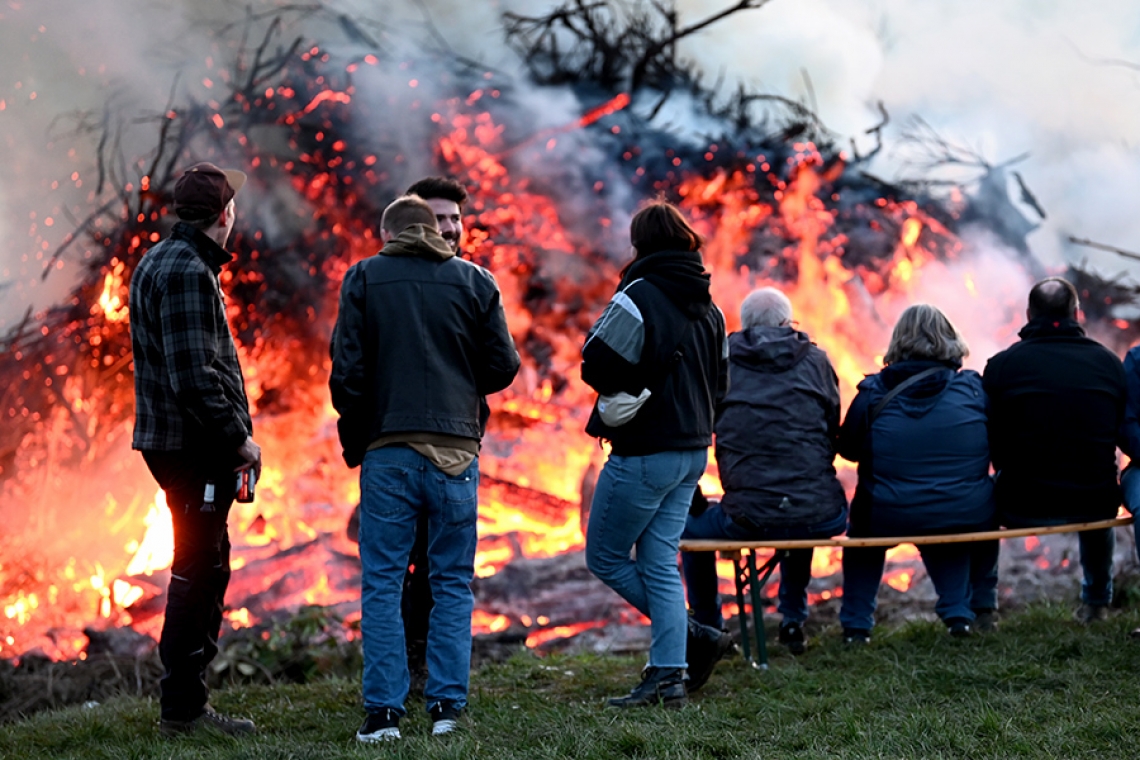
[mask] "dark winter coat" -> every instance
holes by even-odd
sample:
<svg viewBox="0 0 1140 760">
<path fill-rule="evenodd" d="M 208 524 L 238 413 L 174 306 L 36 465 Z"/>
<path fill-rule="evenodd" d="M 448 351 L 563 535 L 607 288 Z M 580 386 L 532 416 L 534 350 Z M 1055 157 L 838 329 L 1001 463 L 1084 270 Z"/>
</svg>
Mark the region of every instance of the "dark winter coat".
<svg viewBox="0 0 1140 760">
<path fill-rule="evenodd" d="M 332 343 L 332 369 L 329 380 L 333 404 L 340 415 L 338 429 L 347 464 L 353 468 L 361 462 L 369 443 L 383 436 L 403 432 L 425 432 L 481 440 L 486 419 L 484 395 L 507 388 L 521 364 L 505 320 L 499 289 L 492 275 L 482 267 L 454 256 L 436 230 L 415 224 L 386 245 L 381 254 L 353 264 L 342 282 L 338 319 Z"/>
<path fill-rule="evenodd" d="M 958 532 L 990 528 L 994 514 L 993 485 L 989 473 L 986 399 L 978 373 L 928 361 L 903 361 L 887 366 L 882 372 L 866 377 L 859 385 L 840 432 L 838 451 L 844 458 L 859 463 L 857 491 L 852 502 L 850 536 L 890 536 Z M 890 401 L 873 421 L 869 420 L 873 409 L 889 391 L 911 376 L 932 367 L 944 368 L 907 388 Z"/>
<path fill-rule="evenodd" d="M 991 449 L 997 475 L 996 496 L 999 512 L 1019 523 L 1084 521 L 1114 517 L 1122 499 L 1117 479 L 1116 446 L 1126 404 L 1126 378 L 1120 358 L 1087 336 L 1075 320 L 1033 319 L 1020 332 L 1021 341 L 991 358 L 984 371 L 984 385 L 991 407 Z"/>
<path fill-rule="evenodd" d="M 718 408 L 716 424 L 716 455 L 721 482 L 726 492 L 720 505 L 736 523 L 760 527 L 813 526 L 835 518 L 846 509 L 846 498 L 833 464 L 840 417 L 840 401 L 837 376 L 825 352 L 814 345 L 805 333 L 786 327 L 756 327 L 729 335 L 729 391 Z"/>
<path fill-rule="evenodd" d="M 585 432 L 611 442 L 614 455 L 639 456 L 667 451 L 706 448 L 712 443 L 715 404 L 723 396 L 727 382 L 727 346 L 723 313 L 713 304 L 709 290 L 710 279 L 698 252 L 660 251 L 636 260 L 626 272 L 616 294 L 590 332 L 583 348 L 582 379 L 603 396 L 623 392 L 636 396 L 647 387 L 652 395 L 631 421 L 617 428 L 604 425 L 595 406 Z"/>
</svg>

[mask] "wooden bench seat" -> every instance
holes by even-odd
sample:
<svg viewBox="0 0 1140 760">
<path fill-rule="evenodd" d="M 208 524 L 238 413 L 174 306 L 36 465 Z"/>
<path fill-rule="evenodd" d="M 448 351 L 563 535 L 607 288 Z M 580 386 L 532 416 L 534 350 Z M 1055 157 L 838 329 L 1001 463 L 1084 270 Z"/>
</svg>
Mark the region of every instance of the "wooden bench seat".
<svg viewBox="0 0 1140 760">
<path fill-rule="evenodd" d="M 1127 526 L 1134 522 L 1131 516 L 1097 521 L 1060 525 L 940 535 L 863 538 L 828 538 L 824 539 L 757 541 L 736 541 L 728 539 L 701 539 L 681 540 L 680 547 L 682 551 L 716 551 L 734 563 L 734 579 L 739 615 L 741 642 L 744 656 L 755 668 L 768 669 L 766 636 L 763 625 L 763 610 L 762 589 L 785 552 L 792 549 L 827 547 L 891 547 L 904 544 L 916 545 L 972 542 L 1066 533 Z M 752 625 L 755 632 L 756 658 L 752 656 L 745 605 L 746 589 L 752 605 Z M 772 554 L 763 565 L 757 566 L 756 551 L 771 550 Z"/>
</svg>

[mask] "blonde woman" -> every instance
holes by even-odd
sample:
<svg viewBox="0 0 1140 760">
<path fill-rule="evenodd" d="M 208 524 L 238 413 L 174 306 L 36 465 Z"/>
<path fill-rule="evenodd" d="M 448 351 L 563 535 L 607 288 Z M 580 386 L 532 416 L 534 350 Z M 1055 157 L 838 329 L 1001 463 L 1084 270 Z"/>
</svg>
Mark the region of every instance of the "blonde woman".
<svg viewBox="0 0 1140 760">
<path fill-rule="evenodd" d="M 994 517 L 993 485 L 989 473 L 990 458 L 987 431 L 987 402 L 978 373 L 959 368 L 969 349 L 956 328 L 940 310 L 924 303 L 907 308 L 896 323 L 881 373 L 868 376 L 860 384 L 840 431 L 838 453 L 858 465 L 858 486 L 850 509 L 849 537 L 881 537 L 963 532 L 990 528 Z M 991 575 L 971 581 L 971 553 L 980 550 L 969 543 L 918 546 L 939 598 L 935 610 L 954 636 L 970 636 L 977 609 L 993 609 L 996 578 Z M 840 617 L 846 643 L 869 642 L 886 548 L 847 548 L 843 555 L 844 593 Z M 997 565 L 979 561 L 976 566 L 989 568 Z"/>
</svg>

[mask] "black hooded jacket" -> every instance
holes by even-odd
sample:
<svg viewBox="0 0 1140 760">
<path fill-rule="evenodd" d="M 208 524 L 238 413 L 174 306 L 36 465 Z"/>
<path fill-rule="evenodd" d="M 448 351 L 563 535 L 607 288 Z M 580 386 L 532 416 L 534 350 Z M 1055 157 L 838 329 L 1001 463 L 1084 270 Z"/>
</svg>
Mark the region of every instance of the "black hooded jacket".
<svg viewBox="0 0 1140 760">
<path fill-rule="evenodd" d="M 825 352 L 813 344 L 805 333 L 786 327 L 756 327 L 730 335 L 729 391 L 716 412 L 716 458 L 725 494 L 721 503 L 725 512 L 737 522 L 762 527 L 810 526 L 834 519 L 846 508 L 846 498 L 833 464 L 840 417 L 840 400 L 837 376 Z"/>
<path fill-rule="evenodd" d="M 1126 380 L 1121 360 L 1101 344 L 1087 337 L 1075 319 L 1038 318 L 1030 321 L 1020 332 L 1021 341 L 989 359 L 982 381 L 990 403 L 990 439 L 993 464 L 999 474 L 994 493 L 1002 519 L 1018 524 L 1038 522 L 1080 521 L 1114 517 L 1122 500 L 1117 478 L 1116 443 L 1126 404 Z"/>
<path fill-rule="evenodd" d="M 648 387 L 652 395 L 631 421 L 617 428 L 604 425 L 595 407 L 586 428 L 588 434 L 611 441 L 613 453 L 620 456 L 640 456 L 666 451 L 705 448 L 712 443 L 714 408 L 727 387 L 727 346 L 723 313 L 713 304 L 709 290 L 710 279 L 698 252 L 662 251 L 637 259 L 626 272 L 613 298 L 590 332 L 583 350 L 582 378 L 602 396 L 622 392 L 635 396 Z"/>
</svg>

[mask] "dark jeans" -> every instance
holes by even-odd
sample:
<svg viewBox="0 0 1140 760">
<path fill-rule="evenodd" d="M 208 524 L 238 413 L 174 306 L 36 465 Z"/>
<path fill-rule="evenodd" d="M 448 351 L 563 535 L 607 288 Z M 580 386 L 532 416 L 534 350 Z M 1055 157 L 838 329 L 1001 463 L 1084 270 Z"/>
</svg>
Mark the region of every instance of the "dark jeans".
<svg viewBox="0 0 1140 760">
<path fill-rule="evenodd" d="M 944 622 L 956 619 L 973 620 L 971 579 L 972 565 L 972 549 L 968 543 L 926 544 L 917 547 L 938 596 L 935 611 Z M 878 592 L 882 577 L 887 547 L 849 547 L 844 549 L 842 561 L 844 580 L 840 622 L 844 629 L 872 630 Z"/>
<path fill-rule="evenodd" d="M 409 567 L 404 578 L 401 606 L 405 635 L 409 669 L 413 671 L 423 671 L 426 667 L 426 646 L 430 616 L 433 605 L 430 583 L 427 551 L 428 547 L 428 527 L 429 517 L 426 511 L 417 520 L 415 531 L 415 540 L 409 558 Z"/>
<path fill-rule="evenodd" d="M 785 540 L 828 538 L 843 533 L 846 525 L 846 511 L 840 511 L 835 518 L 815 525 L 784 527 L 746 527 L 738 524 L 725 514 L 719 503 L 713 503 L 701 515 L 688 517 L 682 539 Z M 682 552 L 682 560 L 689 604 L 695 619 L 703 624 L 721 628 L 723 623 L 719 601 L 718 580 L 715 564 L 715 552 Z M 808 613 L 807 587 L 810 581 L 813 549 L 788 550 L 780 562 L 779 611 L 785 623 L 804 623 Z"/>
<path fill-rule="evenodd" d="M 1112 603 L 1113 591 L 1113 566 L 1115 546 L 1115 530 L 1110 528 L 1078 532 L 1080 562 L 1083 573 L 1081 592 L 1081 601 L 1091 606 L 1107 606 Z M 1001 520 L 1002 525 L 1008 528 L 1038 527 L 1064 524 L 1076 521 L 1069 519 L 1045 520 L 1034 520 L 1011 516 L 1003 516 Z"/>
<path fill-rule="evenodd" d="M 236 489 L 235 463 L 186 452 L 148 452 L 142 452 L 149 469 L 165 493 L 173 524 L 174 554 L 159 649 L 164 672 L 161 682 L 161 718 L 169 720 L 188 720 L 198 717 L 207 701 L 206 668 L 217 652 L 226 589 L 230 578 L 230 545 L 227 528 L 227 517 Z M 211 506 L 203 501 L 208 481 L 214 483 L 214 500 Z"/>
</svg>

